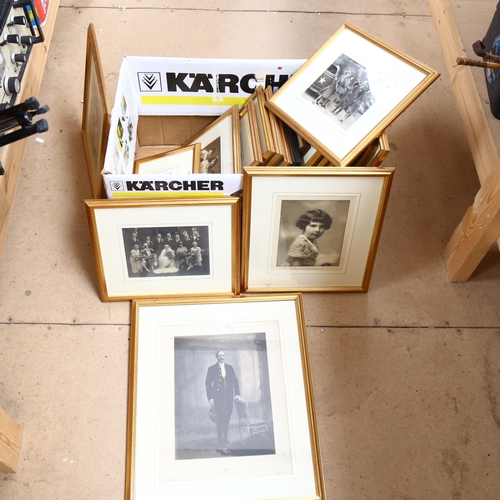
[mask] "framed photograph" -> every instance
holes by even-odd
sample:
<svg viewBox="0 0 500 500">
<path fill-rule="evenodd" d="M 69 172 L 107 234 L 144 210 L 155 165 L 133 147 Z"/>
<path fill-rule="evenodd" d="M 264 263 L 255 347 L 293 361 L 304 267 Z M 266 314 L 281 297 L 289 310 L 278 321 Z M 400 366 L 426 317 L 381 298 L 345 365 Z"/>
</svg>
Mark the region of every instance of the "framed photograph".
<svg viewBox="0 0 500 500">
<path fill-rule="evenodd" d="M 249 105 L 248 100 L 240 112 L 240 125 L 241 143 L 242 165 L 243 167 L 248 166 L 263 165 L 264 161 L 258 133 L 257 119 L 256 119 L 254 107 Z"/>
<path fill-rule="evenodd" d="M 255 113 L 259 141 L 260 143 L 263 161 L 264 165 L 279 165 L 283 159 L 282 155 L 277 153 L 277 150 L 273 136 L 268 112 L 264 105 L 266 100 L 263 88 L 260 84 L 247 101 L 249 105 L 253 104 Z"/>
<path fill-rule="evenodd" d="M 175 500 L 198 499 L 239 500 L 325 500 L 325 495 L 301 294 L 262 295 L 245 297 L 159 301 L 133 300 L 132 307 L 127 448 L 126 500 Z"/>
<path fill-rule="evenodd" d="M 160 200 L 156 199 L 85 200 L 96 264 L 101 301 L 115 301 L 155 297 L 195 295 L 216 295 L 231 296 L 240 292 L 240 201 L 235 197 L 214 198 L 200 198 Z"/>
<path fill-rule="evenodd" d="M 345 23 L 265 104 L 286 122 L 309 143 L 337 166 L 347 166 L 356 157 L 439 76 L 437 72 L 392 47 L 374 36 L 350 23 Z"/>
<path fill-rule="evenodd" d="M 201 146 L 199 142 L 195 144 L 166 152 L 139 159 L 134 162 L 134 174 L 184 174 L 199 173 L 200 167 L 200 160 Z"/>
<path fill-rule="evenodd" d="M 103 168 L 109 130 L 111 112 L 105 85 L 105 79 L 102 67 L 94 27 L 91 23 L 87 31 L 86 65 L 85 72 L 82 126 L 82 134 L 92 193 L 93 198 L 104 198 L 104 186 L 101 172 Z"/>
<path fill-rule="evenodd" d="M 367 291 L 371 276 L 394 171 L 394 168 L 368 168 L 354 167 L 336 168 L 318 167 L 314 168 L 300 167 L 286 170 L 268 167 L 244 168 L 244 188 L 242 256 L 242 290 L 250 292 L 303 291 Z"/>
<path fill-rule="evenodd" d="M 239 117 L 239 107 L 235 105 L 190 140 L 183 146 L 188 146 L 197 143 L 201 144 L 199 173 L 205 174 L 209 173 L 222 174 L 228 174 L 241 173 L 241 155 Z"/>
</svg>

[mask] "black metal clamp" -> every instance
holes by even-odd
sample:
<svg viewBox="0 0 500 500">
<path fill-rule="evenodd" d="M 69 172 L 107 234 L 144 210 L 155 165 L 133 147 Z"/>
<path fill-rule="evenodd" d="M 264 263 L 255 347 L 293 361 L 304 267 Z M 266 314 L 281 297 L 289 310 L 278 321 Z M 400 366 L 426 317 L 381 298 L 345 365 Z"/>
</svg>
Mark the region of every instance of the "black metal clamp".
<svg viewBox="0 0 500 500">
<path fill-rule="evenodd" d="M 37 122 L 33 123 L 33 118 L 38 115 L 44 114 L 49 111 L 49 106 L 40 107 L 38 100 L 32 96 L 24 102 L 11 107 L 7 105 L 2 109 L 0 109 L 0 147 L 4 146 L 11 143 L 35 134 L 44 132 L 48 130 L 48 123 L 45 119 L 41 119 Z"/>
</svg>

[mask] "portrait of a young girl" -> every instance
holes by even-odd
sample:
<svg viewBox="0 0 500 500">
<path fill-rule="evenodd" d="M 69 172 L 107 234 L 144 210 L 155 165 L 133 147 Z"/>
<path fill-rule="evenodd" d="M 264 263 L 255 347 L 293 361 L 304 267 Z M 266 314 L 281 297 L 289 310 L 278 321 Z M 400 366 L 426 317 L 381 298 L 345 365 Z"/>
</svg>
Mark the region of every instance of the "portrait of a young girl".
<svg viewBox="0 0 500 500">
<path fill-rule="evenodd" d="M 291 267 L 296 268 L 330 266 L 338 266 L 343 242 L 349 206 L 349 201 L 345 200 L 281 200 L 281 207 L 276 267 Z"/>
<path fill-rule="evenodd" d="M 303 231 L 298 235 L 289 247 L 287 251 L 288 259 L 288 264 L 293 267 L 304 266 L 315 266 L 317 258 L 319 254 L 319 249 L 317 241 L 332 224 L 332 219 L 326 212 L 320 209 L 312 209 L 301 215 L 294 225 Z"/>
</svg>

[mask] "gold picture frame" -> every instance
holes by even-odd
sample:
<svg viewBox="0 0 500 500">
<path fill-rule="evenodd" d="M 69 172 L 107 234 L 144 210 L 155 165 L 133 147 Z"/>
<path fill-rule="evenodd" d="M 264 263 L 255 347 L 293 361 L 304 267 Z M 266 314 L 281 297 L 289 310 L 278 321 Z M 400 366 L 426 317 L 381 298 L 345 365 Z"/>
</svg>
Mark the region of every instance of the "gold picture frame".
<svg viewBox="0 0 500 500">
<path fill-rule="evenodd" d="M 258 137 L 260 142 L 263 161 L 264 165 L 279 165 L 283 159 L 283 155 L 279 154 L 274 140 L 268 111 L 265 106 L 266 99 L 263 87 L 259 85 L 247 101 L 249 105 L 253 104 L 255 113 L 258 133 Z"/>
<path fill-rule="evenodd" d="M 209 125 L 184 144 L 184 147 L 197 143 L 201 143 L 200 162 L 199 173 L 206 173 L 229 174 L 242 173 L 241 166 L 241 146 L 239 116 L 239 109 L 238 105 L 234 105 Z"/>
<path fill-rule="evenodd" d="M 182 500 L 189 498 L 247 500 L 326 500 L 314 402 L 302 297 L 298 294 L 263 295 L 228 298 L 195 298 L 179 300 L 133 300 L 131 314 L 131 341 L 129 369 L 129 394 L 125 496 L 126 500 Z M 231 410 L 224 409 L 213 389 L 222 356 L 225 374 L 225 391 L 231 396 Z M 219 444 L 216 428 L 225 439 Z"/>
<path fill-rule="evenodd" d="M 347 166 L 377 137 L 434 81 L 439 77 L 439 73 L 435 71 L 351 23 L 346 23 L 265 103 L 269 108 L 336 166 Z"/>
<path fill-rule="evenodd" d="M 318 166 L 319 162 L 322 161 L 323 157 L 322 153 L 318 151 L 313 147 L 311 147 L 307 152 L 304 157 L 303 159 L 304 163 L 304 166 Z"/>
<path fill-rule="evenodd" d="M 264 104 L 264 107 L 268 115 L 268 116 L 277 156 L 276 163 L 273 159 L 272 163 L 282 166 L 291 166 L 291 156 L 289 150 L 288 140 L 285 136 L 283 129 L 281 120 Z M 265 102 L 273 95 L 273 90 L 271 86 L 269 86 L 264 89 Z"/>
<path fill-rule="evenodd" d="M 374 140 L 354 161 L 353 164 L 357 166 L 380 166 L 387 157 L 390 152 L 390 146 L 388 137 L 385 130 L 381 135 Z"/>
<path fill-rule="evenodd" d="M 101 63 L 95 31 L 93 24 L 89 24 L 87 31 L 86 59 L 83 103 L 82 134 L 92 194 L 94 198 L 105 198 L 103 179 L 101 174 L 104 164 L 107 142 L 110 126 L 111 110 L 106 90 L 105 79 Z"/>
<path fill-rule="evenodd" d="M 313 292 L 342 291 L 367 291 L 370 281 L 394 172 L 394 168 L 369 168 L 355 167 L 335 168 L 318 166 L 314 168 L 300 167 L 285 170 L 271 167 L 249 167 L 244 169 L 243 190 L 244 188 L 242 235 L 242 292 L 274 292 L 309 291 Z"/>
<path fill-rule="evenodd" d="M 183 147 L 135 160 L 133 174 L 174 174 L 181 175 L 186 174 L 199 173 L 200 163 L 201 143 L 196 143 L 189 146 Z"/>
<path fill-rule="evenodd" d="M 247 101 L 245 105 L 242 108 L 239 115 L 240 121 L 241 149 L 241 155 L 242 167 L 248 166 L 261 165 L 265 164 L 260 143 L 256 116 L 254 106 Z"/>
<path fill-rule="evenodd" d="M 96 266 L 101 301 L 118 301 L 136 298 L 153 298 L 196 295 L 231 296 L 238 294 L 240 289 L 240 199 L 236 197 L 190 198 L 155 199 L 85 200 Z"/>
</svg>

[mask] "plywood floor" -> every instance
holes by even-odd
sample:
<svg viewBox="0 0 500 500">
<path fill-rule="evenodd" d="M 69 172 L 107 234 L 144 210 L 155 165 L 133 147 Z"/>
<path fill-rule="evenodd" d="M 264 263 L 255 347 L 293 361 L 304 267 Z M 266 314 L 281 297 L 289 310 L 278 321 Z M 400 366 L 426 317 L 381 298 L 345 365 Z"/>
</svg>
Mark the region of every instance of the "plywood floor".
<svg viewBox="0 0 500 500">
<path fill-rule="evenodd" d="M 94 262 L 83 200 L 91 196 L 81 136 L 81 122 L 87 24 L 95 24 L 110 100 L 113 96 L 123 55 L 241 58 L 308 58 L 344 21 L 351 21 L 443 74 L 388 130 L 392 150 L 385 164 L 397 168 L 369 293 L 304 294 L 304 301 L 327 497 L 331 500 L 499 499 L 500 488 L 500 254 L 493 248 L 467 283 L 449 283 L 441 252 L 479 187 L 428 7 L 424 0 L 288 1 L 258 1 L 132 0 L 122 7 L 105 0 L 84 0 L 76 4 L 62 0 L 39 98 L 41 104 L 50 104 L 49 131 L 42 136 L 44 143 L 29 139 L 7 239 L 0 262 L 0 405 L 25 429 L 19 468 L 16 474 L 0 474 L 1 500 L 120 499 L 124 496 L 129 325 L 129 303 L 103 303 L 99 300 Z"/>
</svg>

